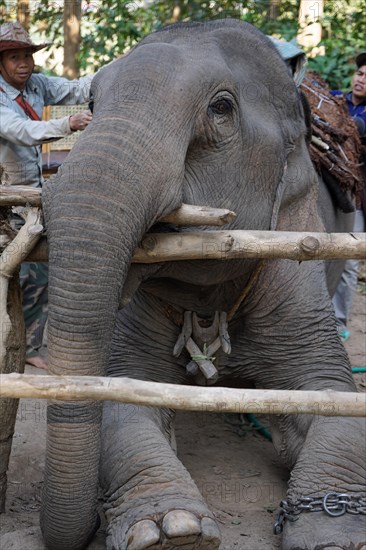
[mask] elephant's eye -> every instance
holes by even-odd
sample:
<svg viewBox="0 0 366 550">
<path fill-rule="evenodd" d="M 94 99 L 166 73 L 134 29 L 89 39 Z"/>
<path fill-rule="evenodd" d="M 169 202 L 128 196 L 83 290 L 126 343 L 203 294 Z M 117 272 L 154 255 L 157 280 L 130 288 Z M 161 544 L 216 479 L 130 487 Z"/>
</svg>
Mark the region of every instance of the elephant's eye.
<svg viewBox="0 0 366 550">
<path fill-rule="evenodd" d="M 233 107 L 232 103 L 229 99 L 225 98 L 221 98 L 214 101 L 214 102 L 210 104 L 210 111 L 215 115 L 223 116 L 231 113 Z"/>
</svg>

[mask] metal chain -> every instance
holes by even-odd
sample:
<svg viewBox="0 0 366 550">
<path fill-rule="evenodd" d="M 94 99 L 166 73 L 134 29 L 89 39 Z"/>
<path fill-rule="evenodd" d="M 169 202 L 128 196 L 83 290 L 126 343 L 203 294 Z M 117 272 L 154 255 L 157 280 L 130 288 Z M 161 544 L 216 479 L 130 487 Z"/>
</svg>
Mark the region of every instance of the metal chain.
<svg viewBox="0 0 366 550">
<path fill-rule="evenodd" d="M 289 502 L 283 499 L 280 504 L 280 508 L 273 528 L 274 534 L 278 534 L 282 533 L 285 521 L 296 522 L 299 518 L 299 514 L 303 512 L 324 512 L 333 517 L 343 516 L 346 513 L 366 515 L 366 496 L 358 497 L 344 493 L 330 492 L 324 495 L 319 495 L 315 497 L 299 497 L 295 502 Z"/>
</svg>

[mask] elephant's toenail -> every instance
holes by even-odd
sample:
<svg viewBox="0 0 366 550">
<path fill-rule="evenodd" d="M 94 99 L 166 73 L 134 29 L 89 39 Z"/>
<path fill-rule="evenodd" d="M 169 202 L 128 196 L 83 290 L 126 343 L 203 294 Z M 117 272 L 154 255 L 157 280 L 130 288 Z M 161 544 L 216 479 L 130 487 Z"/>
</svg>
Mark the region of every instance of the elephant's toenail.
<svg viewBox="0 0 366 550">
<path fill-rule="evenodd" d="M 205 537 L 205 540 L 210 541 L 212 541 L 212 543 L 220 543 L 221 539 L 221 534 L 219 529 L 216 523 L 213 519 L 206 517 L 205 517 L 201 520 L 202 532 Z"/>
<path fill-rule="evenodd" d="M 200 520 L 195 516 L 191 513 L 183 510 L 176 510 L 167 513 L 164 518 L 162 526 L 164 532 L 168 538 L 191 535 L 199 535 L 201 532 L 201 527 Z"/>
<path fill-rule="evenodd" d="M 160 530 L 154 522 L 150 520 L 142 520 L 132 526 L 129 530 L 127 534 L 127 550 L 143 550 L 154 544 L 158 542 L 160 537 Z"/>
</svg>

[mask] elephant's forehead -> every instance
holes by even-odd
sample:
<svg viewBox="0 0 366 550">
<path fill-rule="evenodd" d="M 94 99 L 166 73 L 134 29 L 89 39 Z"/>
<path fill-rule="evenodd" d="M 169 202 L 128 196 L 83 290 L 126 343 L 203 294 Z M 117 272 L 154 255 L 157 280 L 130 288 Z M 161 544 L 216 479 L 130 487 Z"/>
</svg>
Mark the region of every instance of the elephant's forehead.
<svg viewBox="0 0 366 550">
<path fill-rule="evenodd" d="M 221 21 L 211 21 L 204 24 L 180 24 L 167 29 L 163 29 L 150 35 L 140 42 L 137 49 L 144 45 L 151 44 L 169 44 L 174 45 L 185 54 L 189 53 L 194 57 L 204 56 L 207 62 L 213 54 L 224 56 L 234 60 L 238 58 L 244 59 L 254 67 L 268 67 L 272 64 L 283 65 L 282 61 L 276 49 L 268 38 L 260 31 L 251 25 L 237 20 L 223 20 Z"/>
<path fill-rule="evenodd" d="M 212 32 L 200 32 L 201 27 L 193 27 L 191 34 L 187 34 L 190 29 L 185 29 L 183 33 L 161 32 L 151 35 L 142 41 L 125 59 L 135 70 L 138 66 L 145 67 L 148 72 L 155 69 L 158 73 L 171 73 L 174 78 L 188 83 L 190 80 L 195 86 L 199 80 L 207 82 L 210 80 L 223 81 L 267 83 L 274 82 L 278 85 L 291 86 L 292 82 L 284 63 L 273 46 L 265 36 L 257 31 L 246 32 L 247 28 L 219 28 Z"/>
<path fill-rule="evenodd" d="M 223 59 L 223 53 L 218 43 L 211 40 L 202 41 L 200 45 L 195 45 L 183 40 L 172 43 L 158 42 L 143 44 L 132 53 L 127 61 L 127 68 L 137 71 L 139 67 L 143 67 L 146 72 L 145 76 L 154 71 L 161 75 L 165 74 L 170 75 L 174 81 L 189 86 L 200 84 L 204 81 L 211 80 L 233 80 L 233 74 L 229 66 Z"/>
</svg>

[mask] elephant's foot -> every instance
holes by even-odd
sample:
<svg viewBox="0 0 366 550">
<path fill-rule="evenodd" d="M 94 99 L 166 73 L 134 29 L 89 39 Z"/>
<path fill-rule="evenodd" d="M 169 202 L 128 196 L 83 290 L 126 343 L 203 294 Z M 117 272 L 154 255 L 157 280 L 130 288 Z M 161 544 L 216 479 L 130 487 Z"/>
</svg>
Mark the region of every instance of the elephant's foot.
<svg viewBox="0 0 366 550">
<path fill-rule="evenodd" d="M 282 545 L 282 550 L 366 550 L 366 536 L 365 515 L 359 514 L 355 515 L 347 513 L 339 517 L 331 517 L 322 512 L 304 512 L 299 515 L 298 520 L 292 523 L 286 522 L 283 534 Z"/>
<path fill-rule="evenodd" d="M 194 513 L 183 509 L 169 510 L 165 515 L 148 519 L 141 519 L 126 529 L 126 525 L 121 517 L 112 521 L 108 527 L 107 550 L 172 550 L 180 548 L 187 550 L 218 550 L 221 540 L 219 528 L 212 517 Z"/>
</svg>

